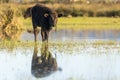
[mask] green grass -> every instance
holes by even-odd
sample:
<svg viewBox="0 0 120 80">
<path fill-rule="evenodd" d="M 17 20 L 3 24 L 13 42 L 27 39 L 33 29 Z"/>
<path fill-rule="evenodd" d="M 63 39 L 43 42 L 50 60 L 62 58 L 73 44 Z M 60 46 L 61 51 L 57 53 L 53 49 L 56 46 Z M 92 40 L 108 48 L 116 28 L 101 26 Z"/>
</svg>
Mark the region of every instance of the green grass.
<svg viewBox="0 0 120 80">
<path fill-rule="evenodd" d="M 18 17 L 20 21 L 21 19 L 22 26 L 23 26 L 25 30 L 30 29 L 32 29 L 32 23 L 31 18 L 25 19 L 23 17 Z"/>
<path fill-rule="evenodd" d="M 120 18 L 113 18 L 101 17 L 97 18 L 99 17 L 73 17 L 71 18 L 63 17 L 58 19 L 57 30 L 65 29 L 80 30 L 120 30 Z M 27 29 L 32 29 L 32 26 L 31 19 L 25 19 L 21 17 L 20 18 L 22 24 L 23 22 L 23 26 Z"/>
<path fill-rule="evenodd" d="M 113 29 L 111 30 L 115 29 L 113 30 L 119 30 L 120 28 L 120 18 L 105 18 L 107 17 L 102 18 L 98 18 L 94 17 L 95 18 L 87 17 L 81 17 L 83 18 L 78 17 L 76 18 L 60 18 L 58 24 L 58 28 L 62 29 L 63 28 L 81 30 L 91 30 L 89 29 L 94 30 L 104 30 Z"/>
</svg>

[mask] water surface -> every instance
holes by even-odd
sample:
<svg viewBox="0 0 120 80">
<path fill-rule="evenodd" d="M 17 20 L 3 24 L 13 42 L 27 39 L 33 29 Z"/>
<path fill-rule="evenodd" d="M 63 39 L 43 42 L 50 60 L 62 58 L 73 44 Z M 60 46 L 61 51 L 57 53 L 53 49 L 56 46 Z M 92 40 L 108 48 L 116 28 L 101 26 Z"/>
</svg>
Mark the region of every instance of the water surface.
<svg viewBox="0 0 120 80">
<path fill-rule="evenodd" d="M 120 32 L 118 31 L 112 31 L 114 30 L 106 31 L 93 31 L 95 30 L 89 31 L 81 31 L 65 30 L 61 30 L 56 32 L 51 32 L 49 40 L 52 41 L 59 41 L 61 42 L 63 46 L 59 47 L 61 46 L 58 44 L 54 45 L 50 45 L 49 50 L 53 55 L 53 56 L 57 55 L 56 59 L 57 61 L 58 67 L 59 67 L 63 70 L 61 71 L 57 71 L 50 75 L 46 77 L 41 78 L 37 78 L 32 75 L 31 72 L 32 59 L 34 51 L 34 46 L 30 47 L 17 47 L 10 51 L 7 49 L 1 49 L 0 52 L 0 65 L 1 63 L 0 70 L 0 80 L 119 80 L 120 78 L 120 70 L 119 72 L 120 64 L 120 44 L 119 46 Z M 93 45 L 89 43 L 93 43 L 97 41 L 108 41 L 110 40 L 118 42 L 117 44 L 113 45 Z M 22 40 L 34 40 L 34 37 L 32 33 L 30 33 L 24 32 L 20 37 L 19 39 Z M 39 45 L 38 50 L 39 56 L 41 53 L 41 45 Z M 64 44 L 67 42 L 65 41 L 67 41 L 73 42 L 71 43 L 75 45 Z M 80 42 L 88 42 L 84 45 L 80 44 L 75 44 Z M 41 37 L 39 33 L 39 40 L 41 40 Z"/>
<path fill-rule="evenodd" d="M 0 80 L 49 80 L 47 79 L 52 80 L 78 80 L 82 79 L 87 80 L 119 80 L 120 78 L 120 74 L 119 70 L 120 64 L 120 50 L 115 48 L 109 47 L 109 51 L 105 51 L 107 50 L 101 47 L 95 48 L 94 48 L 87 46 L 82 50 L 80 50 L 77 48 L 79 50 L 75 51 L 73 49 L 73 54 L 69 54 L 69 51 L 61 52 L 58 51 L 60 50 L 56 50 L 50 49 L 50 50 L 54 55 L 57 51 L 57 60 L 58 66 L 62 68 L 62 71 L 57 71 L 47 77 L 41 78 L 35 78 L 31 73 L 31 64 L 33 53 L 33 48 L 24 49 L 20 48 L 15 49 L 11 52 L 5 50 L 1 50 L 0 53 L 0 65 L 1 63 L 0 70 Z"/>
<path fill-rule="evenodd" d="M 77 31 L 73 30 L 58 30 L 57 32 L 53 31 L 51 31 L 50 35 L 49 40 L 74 40 L 78 39 L 76 40 L 85 39 L 100 39 L 115 40 L 120 40 L 120 31 L 118 30 L 81 30 Z M 21 36 L 21 40 L 34 40 L 34 35 L 32 33 L 24 32 Z M 38 39 L 41 40 L 41 36 L 39 32 L 39 34 Z"/>
</svg>

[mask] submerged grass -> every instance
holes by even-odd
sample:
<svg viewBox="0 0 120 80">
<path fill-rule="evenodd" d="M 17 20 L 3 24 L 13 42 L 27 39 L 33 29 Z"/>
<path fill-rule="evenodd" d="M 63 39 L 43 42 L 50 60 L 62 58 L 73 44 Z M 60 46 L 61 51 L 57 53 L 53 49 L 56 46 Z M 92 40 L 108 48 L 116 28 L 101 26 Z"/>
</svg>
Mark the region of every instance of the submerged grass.
<svg viewBox="0 0 120 80">
<path fill-rule="evenodd" d="M 112 41 L 108 40 L 104 41 L 106 40 L 102 41 L 103 40 L 99 41 L 100 40 L 92 41 L 85 40 L 81 40 L 79 41 L 71 41 L 73 42 L 69 41 L 50 41 L 49 44 L 49 49 L 54 51 L 55 50 L 56 50 L 62 53 L 62 52 L 66 52 L 67 50 L 67 52 L 72 54 L 74 51 L 89 49 L 90 47 L 90 49 L 92 48 L 96 49 L 97 47 L 97 49 L 101 48 L 108 49 L 119 49 L 120 47 L 120 42 Z M 13 50 L 17 48 L 27 49 L 34 48 L 34 41 L 16 41 L 10 40 L 12 41 L 8 40 L 10 41 L 7 40 L 3 40 L 5 41 L 0 41 L 0 49 L 4 49 L 12 51 Z M 38 42 L 38 48 L 41 48 L 42 44 L 41 46 L 41 42 Z"/>
</svg>

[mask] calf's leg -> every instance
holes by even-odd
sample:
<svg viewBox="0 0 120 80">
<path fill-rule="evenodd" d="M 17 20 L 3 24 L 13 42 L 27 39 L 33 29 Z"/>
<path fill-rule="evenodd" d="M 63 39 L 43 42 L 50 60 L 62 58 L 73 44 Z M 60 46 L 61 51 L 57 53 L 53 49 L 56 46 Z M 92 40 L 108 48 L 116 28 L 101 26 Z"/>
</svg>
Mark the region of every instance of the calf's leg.
<svg viewBox="0 0 120 80">
<path fill-rule="evenodd" d="M 35 42 L 37 42 L 37 38 L 39 31 L 38 32 L 37 27 L 32 28 L 34 29 L 34 35 L 35 39 L 34 37 Z"/>
</svg>

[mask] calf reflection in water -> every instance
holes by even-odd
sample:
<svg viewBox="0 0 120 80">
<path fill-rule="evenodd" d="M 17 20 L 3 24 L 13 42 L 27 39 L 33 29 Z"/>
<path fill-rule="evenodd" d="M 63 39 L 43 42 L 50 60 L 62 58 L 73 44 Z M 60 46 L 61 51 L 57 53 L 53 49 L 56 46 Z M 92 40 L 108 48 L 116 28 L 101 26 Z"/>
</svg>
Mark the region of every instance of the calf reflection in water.
<svg viewBox="0 0 120 80">
<path fill-rule="evenodd" d="M 41 56 L 38 57 L 37 55 L 38 51 L 38 48 L 36 43 L 34 47 L 34 52 L 32 60 L 32 66 L 31 70 L 32 74 L 33 75 L 37 78 L 45 77 L 58 70 L 61 71 L 60 67 L 59 69 L 57 63 L 56 58 L 53 57 L 51 53 L 48 49 L 48 44 L 44 42 L 42 44 L 41 52 Z"/>
</svg>

